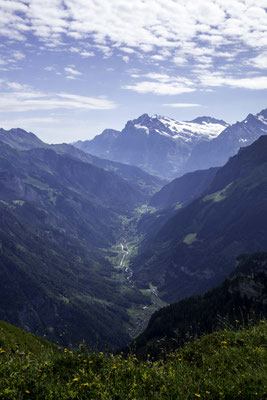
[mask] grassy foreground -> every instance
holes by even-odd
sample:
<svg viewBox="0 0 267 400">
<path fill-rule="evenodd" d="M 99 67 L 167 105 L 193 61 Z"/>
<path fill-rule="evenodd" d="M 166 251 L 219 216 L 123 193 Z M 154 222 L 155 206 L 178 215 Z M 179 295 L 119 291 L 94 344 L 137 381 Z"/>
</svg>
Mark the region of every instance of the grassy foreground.
<svg viewBox="0 0 267 400">
<path fill-rule="evenodd" d="M 165 360 L 152 360 L 148 354 L 146 362 L 139 360 L 133 355 L 126 358 L 121 355 L 116 356 L 109 354 L 87 352 L 82 345 L 80 352 L 73 352 L 66 349 L 55 347 L 47 342 L 39 339 L 7 324 L 0 323 L 0 399 L 100 399 L 104 400 L 129 399 L 171 399 L 175 400 L 192 399 L 267 399 L 267 324 L 262 320 L 259 325 L 248 329 L 241 329 L 235 332 L 227 330 L 207 335 L 187 345 L 179 352 L 174 352 L 167 356 Z"/>
</svg>

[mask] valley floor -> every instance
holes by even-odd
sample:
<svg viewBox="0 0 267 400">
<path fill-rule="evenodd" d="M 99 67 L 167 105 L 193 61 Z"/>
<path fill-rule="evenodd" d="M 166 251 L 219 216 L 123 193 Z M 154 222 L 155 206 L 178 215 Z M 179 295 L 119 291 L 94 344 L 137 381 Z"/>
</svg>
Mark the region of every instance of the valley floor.
<svg viewBox="0 0 267 400">
<path fill-rule="evenodd" d="M 135 287 L 135 283 L 133 279 L 133 272 L 130 267 L 131 258 L 136 255 L 142 237 L 137 234 L 137 225 L 140 218 L 145 214 L 151 212 L 150 207 L 144 204 L 144 205 L 136 209 L 129 218 L 123 217 L 122 220 L 121 231 L 119 234 L 118 242 L 111 248 L 107 250 L 109 255 L 107 257 L 114 267 L 116 272 L 114 273 L 113 278 L 120 281 L 124 285 L 132 287 Z M 127 311 L 130 316 L 130 324 L 126 327 L 131 338 L 135 338 L 137 336 L 145 329 L 152 314 L 158 309 L 167 305 L 167 303 L 160 299 L 157 292 L 157 288 L 150 283 L 150 287 L 146 289 L 140 289 L 141 293 L 148 297 L 148 302 L 151 304 L 133 304 Z"/>
</svg>

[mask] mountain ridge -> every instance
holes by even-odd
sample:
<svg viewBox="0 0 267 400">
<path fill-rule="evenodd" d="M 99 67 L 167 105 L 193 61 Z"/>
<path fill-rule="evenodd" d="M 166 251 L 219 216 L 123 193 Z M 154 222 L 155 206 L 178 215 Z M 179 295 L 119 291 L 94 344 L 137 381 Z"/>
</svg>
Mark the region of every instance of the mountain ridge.
<svg viewBox="0 0 267 400">
<path fill-rule="evenodd" d="M 210 140 L 221 132 L 228 124 L 221 120 L 217 120 L 209 117 L 201 117 L 195 122 L 183 122 L 177 121 L 171 118 L 154 115 L 143 114 L 136 119 L 128 121 L 122 130 L 114 136 L 112 132 L 108 141 L 107 138 L 107 131 L 102 135 L 98 135 L 90 141 L 80 142 L 73 143 L 76 147 L 100 157 L 109 159 L 127 164 L 135 165 L 154 175 L 168 179 L 176 177 L 181 166 L 188 158 L 194 146 L 200 141 Z"/>
<path fill-rule="evenodd" d="M 140 248 L 139 253 L 133 261 L 132 267 L 138 284 L 142 287 L 150 283 L 158 287 L 160 295 L 168 303 L 176 301 L 183 297 L 206 290 L 220 281 L 230 272 L 229 268 L 238 254 L 246 252 L 264 251 L 267 247 L 266 239 L 267 235 L 266 228 L 267 210 L 266 206 L 267 192 L 267 136 L 262 136 L 250 146 L 241 149 L 239 153 L 229 160 L 227 164 L 219 169 L 215 176 L 213 181 L 204 193 L 184 208 L 177 211 L 154 236 L 147 238 Z M 241 173 L 237 180 L 231 173 L 233 164 L 237 165 L 235 169 Z M 238 168 L 242 165 L 248 166 L 248 159 L 250 163 L 248 168 Z M 257 158 L 257 154 L 263 155 Z"/>
<path fill-rule="evenodd" d="M 67 143 L 55 144 L 50 145 L 42 141 L 34 134 L 18 128 L 19 129 L 12 129 L 8 130 L 0 129 L 0 141 L 7 144 L 17 150 L 30 150 L 36 148 L 50 149 L 59 154 L 65 154 L 86 163 L 92 164 L 107 171 L 113 172 L 130 183 L 136 189 L 146 194 L 147 197 L 154 193 L 163 186 L 166 181 L 151 175 L 142 170 L 138 167 L 124 164 L 114 161 L 102 159 L 87 153 Z"/>
<path fill-rule="evenodd" d="M 181 170 L 181 174 L 191 171 L 221 166 L 225 164 L 231 156 L 237 153 L 238 149 L 251 144 L 261 136 L 267 134 L 267 109 L 263 109 L 258 113 L 254 115 L 250 114 L 242 121 L 234 124 L 228 127 L 209 143 L 200 143 L 193 149 L 189 158 Z"/>
</svg>

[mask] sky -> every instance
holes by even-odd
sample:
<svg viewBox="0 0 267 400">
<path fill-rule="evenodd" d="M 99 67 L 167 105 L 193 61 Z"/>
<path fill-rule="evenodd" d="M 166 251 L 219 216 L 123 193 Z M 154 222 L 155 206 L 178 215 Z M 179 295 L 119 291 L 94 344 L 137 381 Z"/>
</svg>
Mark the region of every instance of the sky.
<svg viewBox="0 0 267 400">
<path fill-rule="evenodd" d="M 249 113 L 256 113 L 267 107 L 267 0 L 46 0 L 0 0 L 0 127 L 7 129 L 19 127 L 32 132 L 48 143 L 59 143 L 90 139 L 107 128 L 122 129 L 127 121 L 145 113 L 164 115 L 180 120 L 191 120 L 199 116 L 208 115 L 231 123 L 245 119 Z"/>
</svg>

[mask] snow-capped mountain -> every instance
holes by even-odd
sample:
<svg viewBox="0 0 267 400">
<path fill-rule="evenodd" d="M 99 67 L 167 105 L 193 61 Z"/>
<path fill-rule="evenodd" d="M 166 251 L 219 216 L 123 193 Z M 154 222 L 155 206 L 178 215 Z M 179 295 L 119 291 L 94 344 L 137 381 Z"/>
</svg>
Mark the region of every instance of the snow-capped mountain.
<svg viewBox="0 0 267 400">
<path fill-rule="evenodd" d="M 176 140 L 180 140 L 184 142 L 193 142 L 205 140 L 211 140 L 219 135 L 228 125 L 226 122 L 207 117 L 200 117 L 192 121 L 178 121 L 165 116 L 156 115 L 149 116 L 148 114 L 144 114 L 137 119 L 132 121 L 129 121 L 123 131 L 133 125 L 138 130 L 144 130 L 147 135 L 156 133 Z"/>
<path fill-rule="evenodd" d="M 169 179 L 175 178 L 179 173 L 181 166 L 186 162 L 195 146 L 199 143 L 210 141 L 218 136 L 228 125 L 226 122 L 209 117 L 200 117 L 192 121 L 184 122 L 175 120 L 165 116 L 143 114 L 138 118 L 127 122 L 124 128 L 121 132 L 110 130 L 105 130 L 102 134 L 97 136 L 92 141 L 78 142 L 74 143 L 75 146 L 82 150 L 100 157 L 129 164 L 135 165 L 143 169 L 152 174 L 160 176 Z"/>
<path fill-rule="evenodd" d="M 249 114 L 245 120 L 236 123 L 228 127 L 215 138 L 207 143 L 200 143 L 196 145 L 181 172 L 184 173 L 201 169 L 205 169 L 224 165 L 230 157 L 236 154 L 240 148 L 251 144 L 261 136 L 267 134 L 267 109 L 265 109 L 255 115 Z"/>
<path fill-rule="evenodd" d="M 171 131 L 171 138 L 178 140 L 183 140 L 186 142 L 191 142 L 203 140 L 211 140 L 218 136 L 228 125 L 228 124 L 221 120 L 221 121 L 208 117 L 200 117 L 192 121 L 188 122 L 181 121 L 177 121 L 171 118 L 162 116 L 155 115 L 150 118 L 157 119 L 167 128 Z M 162 134 L 166 134 L 166 133 L 158 131 L 158 133 Z"/>
</svg>

